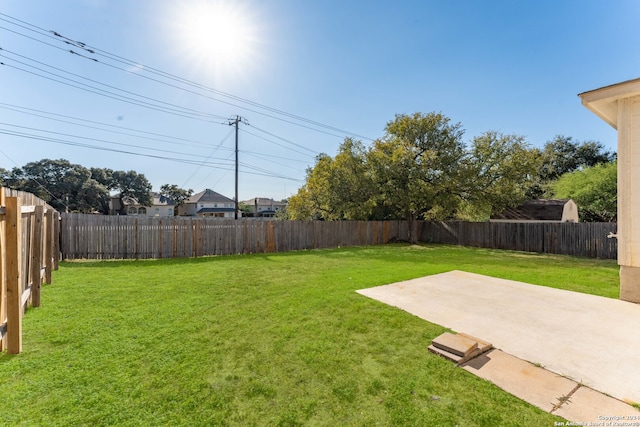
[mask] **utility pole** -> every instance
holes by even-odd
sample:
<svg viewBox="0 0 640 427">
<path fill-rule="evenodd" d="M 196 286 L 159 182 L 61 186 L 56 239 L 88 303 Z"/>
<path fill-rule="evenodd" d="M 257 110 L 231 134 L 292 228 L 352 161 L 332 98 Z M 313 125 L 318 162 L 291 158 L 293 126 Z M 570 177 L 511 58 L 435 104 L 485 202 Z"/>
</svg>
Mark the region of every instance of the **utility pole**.
<svg viewBox="0 0 640 427">
<path fill-rule="evenodd" d="M 247 121 L 240 116 L 236 115 L 235 118 L 230 120 L 229 126 L 234 125 L 235 127 L 235 200 L 234 217 L 236 221 L 238 218 L 239 204 L 238 195 L 238 186 L 239 168 L 238 131 L 238 124 L 241 122 L 248 124 Z"/>
</svg>

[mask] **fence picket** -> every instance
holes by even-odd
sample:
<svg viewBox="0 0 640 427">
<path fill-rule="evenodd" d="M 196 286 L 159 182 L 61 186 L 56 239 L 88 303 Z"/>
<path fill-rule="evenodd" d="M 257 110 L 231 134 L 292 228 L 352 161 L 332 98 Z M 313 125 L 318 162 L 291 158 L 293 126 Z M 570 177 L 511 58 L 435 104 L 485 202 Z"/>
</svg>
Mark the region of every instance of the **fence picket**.
<svg viewBox="0 0 640 427">
<path fill-rule="evenodd" d="M 617 259 L 617 240 L 606 238 L 609 233 L 616 233 L 617 223 L 516 223 L 500 222 L 468 223 L 453 221 L 445 222 L 423 222 L 419 236 L 422 241 L 428 242 L 521 251 L 579 256 L 606 259 Z"/>
</svg>

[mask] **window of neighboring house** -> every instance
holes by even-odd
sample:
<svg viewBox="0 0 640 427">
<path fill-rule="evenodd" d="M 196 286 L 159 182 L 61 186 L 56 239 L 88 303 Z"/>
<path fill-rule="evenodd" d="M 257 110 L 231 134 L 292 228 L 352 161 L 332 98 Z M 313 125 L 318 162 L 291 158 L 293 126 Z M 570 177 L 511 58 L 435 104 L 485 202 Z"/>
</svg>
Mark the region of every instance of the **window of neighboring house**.
<svg viewBox="0 0 640 427">
<path fill-rule="evenodd" d="M 215 217 L 223 217 L 226 215 L 223 213 L 215 213 Z"/>
<path fill-rule="evenodd" d="M 217 208 L 218 206 L 218 204 L 216 203 L 214 203 L 214 208 Z"/>
<path fill-rule="evenodd" d="M 137 215 L 138 213 L 138 211 L 136 207 L 130 206 L 127 209 L 127 215 Z"/>
<path fill-rule="evenodd" d="M 204 206 L 204 204 L 200 204 L 200 207 L 203 208 Z"/>
<path fill-rule="evenodd" d="M 167 211 L 167 214 L 170 216 L 172 216 L 174 212 L 174 209 L 173 208 L 169 208 Z"/>
<path fill-rule="evenodd" d="M 147 213 L 146 208 L 144 207 L 140 207 L 138 210 L 138 214 L 141 215 L 146 215 Z"/>
</svg>

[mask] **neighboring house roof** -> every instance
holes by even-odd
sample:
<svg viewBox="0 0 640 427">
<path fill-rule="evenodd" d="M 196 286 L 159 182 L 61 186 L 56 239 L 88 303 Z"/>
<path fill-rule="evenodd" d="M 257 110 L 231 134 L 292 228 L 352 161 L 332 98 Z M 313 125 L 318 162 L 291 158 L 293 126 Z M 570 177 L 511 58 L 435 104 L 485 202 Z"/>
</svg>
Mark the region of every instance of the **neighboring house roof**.
<svg viewBox="0 0 640 427">
<path fill-rule="evenodd" d="M 177 204 L 174 200 L 167 197 L 158 193 L 152 193 L 153 199 L 153 204 L 154 206 L 161 205 L 170 206 L 174 206 Z"/>
<path fill-rule="evenodd" d="M 578 221 L 577 217 L 577 208 L 572 200 L 568 199 L 548 199 L 546 200 L 530 200 L 516 207 L 510 207 L 500 214 L 491 216 L 491 220 L 533 221 Z M 575 211 L 575 216 L 570 214 L 574 213 L 566 211 Z"/>
<path fill-rule="evenodd" d="M 199 213 L 211 213 L 230 212 L 234 212 L 236 208 L 201 208 L 196 212 Z"/>
<path fill-rule="evenodd" d="M 258 197 L 251 199 L 241 202 L 251 207 L 259 206 L 260 207 L 268 207 L 273 209 L 269 209 L 273 211 L 285 207 L 287 203 L 274 200 L 270 198 L 263 198 Z M 263 209 L 262 212 L 269 212 Z"/>
<path fill-rule="evenodd" d="M 152 206 L 172 206 L 176 204 L 173 200 L 158 193 L 151 192 L 152 200 Z M 123 203 L 126 206 L 140 205 L 139 201 L 135 197 L 129 196 L 125 196 L 121 198 Z M 119 201 L 115 204 L 119 205 L 119 202 L 122 193 L 119 193 L 111 197 L 112 201 L 116 199 Z"/>
<path fill-rule="evenodd" d="M 241 202 L 248 205 L 252 205 L 252 206 L 256 204 L 261 206 L 266 205 L 283 206 L 287 204 L 284 202 L 277 201 L 271 198 L 265 198 L 257 197 Z"/>
<path fill-rule="evenodd" d="M 235 201 L 214 191 L 209 189 L 206 189 L 203 191 L 193 195 L 186 199 L 185 203 L 235 203 Z"/>
</svg>

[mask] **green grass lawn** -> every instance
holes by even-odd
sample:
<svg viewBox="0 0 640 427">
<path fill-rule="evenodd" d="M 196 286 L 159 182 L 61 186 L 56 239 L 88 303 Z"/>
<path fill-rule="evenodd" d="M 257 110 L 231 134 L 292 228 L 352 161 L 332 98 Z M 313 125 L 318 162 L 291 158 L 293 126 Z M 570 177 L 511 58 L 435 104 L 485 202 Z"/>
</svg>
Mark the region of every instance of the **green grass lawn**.
<svg viewBox="0 0 640 427">
<path fill-rule="evenodd" d="M 41 309 L 30 309 L 24 317 L 23 354 L 12 356 L 0 353 L 0 424 L 14 426 L 93 426 L 98 425 L 167 426 L 184 425 L 293 426 L 300 425 L 343 426 L 456 426 L 550 425 L 560 420 L 518 399 L 427 351 L 427 344 L 446 329 L 395 308 L 357 294 L 355 290 L 456 269 L 610 297 L 618 297 L 618 270 L 616 262 L 437 245 L 415 246 L 397 245 L 194 259 L 62 263 L 52 285 L 43 288 Z"/>
</svg>

